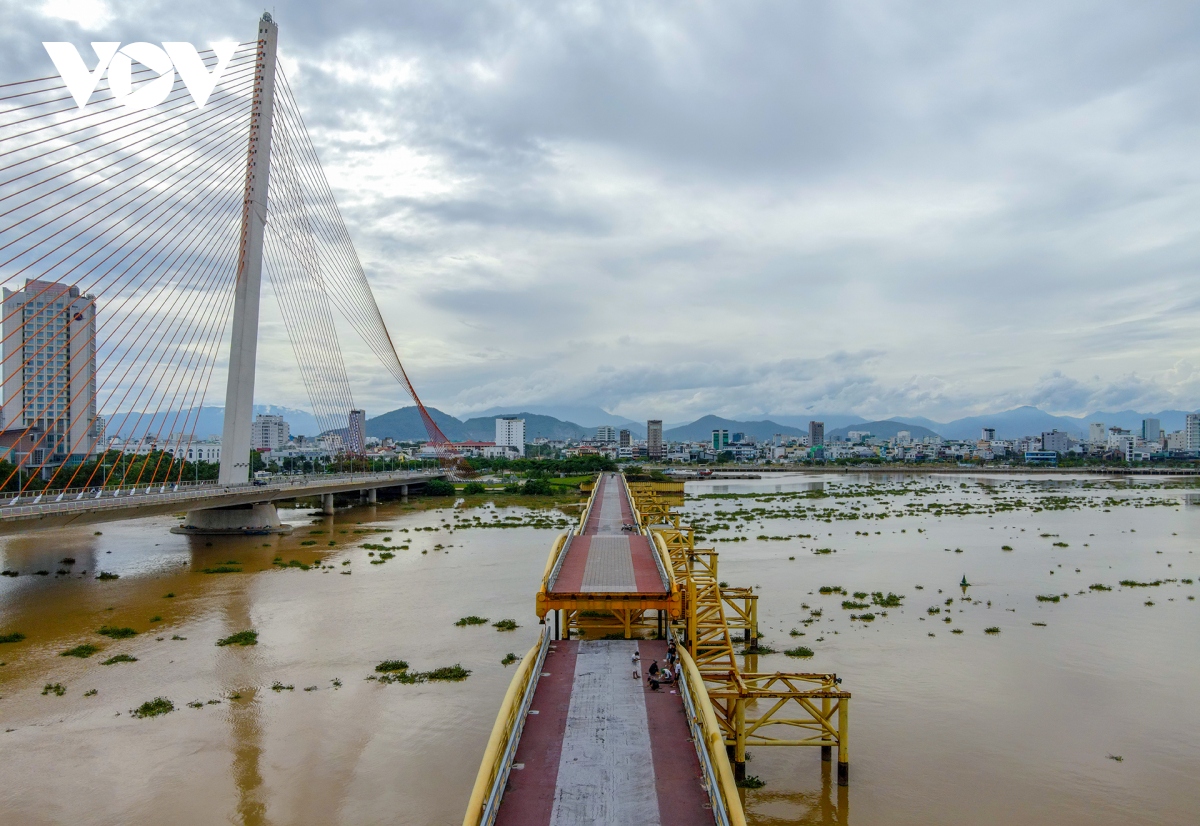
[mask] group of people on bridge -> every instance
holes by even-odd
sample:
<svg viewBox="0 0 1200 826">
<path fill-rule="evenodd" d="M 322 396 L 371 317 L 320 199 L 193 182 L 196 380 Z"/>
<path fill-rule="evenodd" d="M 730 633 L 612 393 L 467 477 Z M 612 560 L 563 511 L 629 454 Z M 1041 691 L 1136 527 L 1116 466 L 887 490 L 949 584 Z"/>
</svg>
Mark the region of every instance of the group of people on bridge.
<svg viewBox="0 0 1200 826">
<path fill-rule="evenodd" d="M 652 691 L 659 691 L 662 684 L 676 684 L 682 680 L 683 671 L 682 666 L 675 643 L 673 641 L 668 643 L 667 654 L 667 664 L 661 668 L 655 659 L 647 670 L 647 680 Z M 632 675 L 634 679 L 641 679 L 641 662 L 640 651 L 635 649 L 632 655 Z"/>
</svg>

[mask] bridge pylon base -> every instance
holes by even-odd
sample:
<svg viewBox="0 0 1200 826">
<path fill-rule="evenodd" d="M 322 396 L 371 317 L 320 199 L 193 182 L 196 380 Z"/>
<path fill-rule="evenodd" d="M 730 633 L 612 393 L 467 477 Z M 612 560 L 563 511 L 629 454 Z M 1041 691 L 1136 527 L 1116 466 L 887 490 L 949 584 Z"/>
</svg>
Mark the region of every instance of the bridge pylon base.
<svg viewBox="0 0 1200 826">
<path fill-rule="evenodd" d="M 280 522 L 275 505 L 271 503 L 258 503 L 232 507 L 203 509 L 188 511 L 182 524 L 171 529 L 174 534 L 205 536 L 210 535 L 258 535 L 291 533 L 294 527 Z"/>
</svg>

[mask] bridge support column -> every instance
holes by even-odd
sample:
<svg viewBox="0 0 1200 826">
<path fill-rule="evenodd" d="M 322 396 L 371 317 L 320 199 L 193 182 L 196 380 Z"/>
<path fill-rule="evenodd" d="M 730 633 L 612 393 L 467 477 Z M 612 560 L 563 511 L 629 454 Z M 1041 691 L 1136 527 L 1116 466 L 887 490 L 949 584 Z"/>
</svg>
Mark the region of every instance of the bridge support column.
<svg viewBox="0 0 1200 826">
<path fill-rule="evenodd" d="M 401 495 L 401 502 L 408 502 L 409 490 L 409 485 L 400 485 Z"/>
<path fill-rule="evenodd" d="M 280 522 L 274 503 L 267 502 L 228 507 L 188 511 L 182 524 L 171 529 L 172 533 L 187 535 L 245 535 L 286 534 L 293 530 L 292 526 Z"/>
<path fill-rule="evenodd" d="M 378 490 L 375 488 L 371 488 L 366 491 L 366 500 L 368 504 L 377 504 L 378 500 Z"/>
<path fill-rule="evenodd" d="M 333 494 L 323 494 L 321 498 L 321 510 L 324 515 L 334 515 L 334 498 Z"/>
<path fill-rule="evenodd" d="M 848 734 L 848 699 L 840 698 L 838 705 L 838 786 L 848 786 L 849 775 L 847 738 Z"/>
<path fill-rule="evenodd" d="M 821 758 L 823 762 L 828 763 L 832 761 L 832 746 L 821 746 Z M 830 714 L 830 700 L 827 696 L 822 699 L 822 716 L 824 720 L 828 721 Z M 825 738 L 828 739 L 828 734 Z"/>
</svg>

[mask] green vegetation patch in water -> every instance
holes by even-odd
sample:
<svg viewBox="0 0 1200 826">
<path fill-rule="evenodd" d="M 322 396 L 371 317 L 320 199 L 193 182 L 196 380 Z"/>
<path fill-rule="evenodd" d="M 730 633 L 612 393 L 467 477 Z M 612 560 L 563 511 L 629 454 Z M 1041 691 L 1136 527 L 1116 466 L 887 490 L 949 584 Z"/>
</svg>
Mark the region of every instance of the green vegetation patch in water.
<svg viewBox="0 0 1200 826">
<path fill-rule="evenodd" d="M 113 627 L 104 625 L 95 633 L 115 639 L 127 639 L 135 636 L 139 633 L 132 628 L 124 627 Z"/>
<path fill-rule="evenodd" d="M 231 645 L 248 646 L 257 644 L 258 633 L 253 630 L 245 630 L 231 635 L 216 642 L 216 646 L 226 646 Z"/>
<path fill-rule="evenodd" d="M 81 658 L 89 658 L 101 649 L 91 644 L 83 644 L 73 648 L 60 652 L 60 656 L 65 656 Z"/>
<path fill-rule="evenodd" d="M 15 643 L 22 641 L 26 638 L 24 634 L 17 632 L 11 632 L 13 633 L 0 634 L 0 644 Z"/>
<path fill-rule="evenodd" d="M 159 697 L 146 702 L 130 712 L 133 717 L 138 718 L 147 718 L 154 717 L 173 712 L 175 709 L 173 702 L 167 698 Z"/>
<path fill-rule="evenodd" d="M 473 615 L 463 617 L 454 623 L 456 626 L 461 627 L 469 626 L 484 625 L 488 623 L 490 619 Z"/>
<path fill-rule="evenodd" d="M 126 654 L 120 654 L 112 657 L 102 663 L 104 665 L 110 665 L 129 662 L 138 662 L 137 658 Z"/>
</svg>

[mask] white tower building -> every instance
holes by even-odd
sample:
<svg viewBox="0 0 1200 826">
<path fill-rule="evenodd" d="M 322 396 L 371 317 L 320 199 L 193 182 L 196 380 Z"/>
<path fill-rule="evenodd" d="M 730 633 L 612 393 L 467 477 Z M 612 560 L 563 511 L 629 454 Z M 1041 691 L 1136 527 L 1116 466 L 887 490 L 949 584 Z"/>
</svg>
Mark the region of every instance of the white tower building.
<svg viewBox="0 0 1200 826">
<path fill-rule="evenodd" d="M 496 418 L 496 435 L 495 442 L 497 446 L 507 446 L 515 448 L 518 453 L 523 456 L 525 447 L 525 419 L 511 418 Z"/>
</svg>

